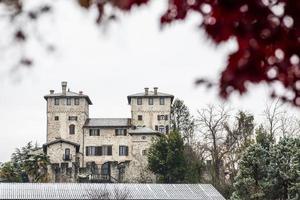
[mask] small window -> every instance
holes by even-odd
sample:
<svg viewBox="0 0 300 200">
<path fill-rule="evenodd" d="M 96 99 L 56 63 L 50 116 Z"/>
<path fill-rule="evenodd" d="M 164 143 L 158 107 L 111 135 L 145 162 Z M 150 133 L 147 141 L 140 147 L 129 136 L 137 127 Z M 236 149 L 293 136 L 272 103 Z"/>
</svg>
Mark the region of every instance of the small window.
<svg viewBox="0 0 300 200">
<path fill-rule="evenodd" d="M 128 156 L 128 146 L 119 146 L 119 155 L 122 156 Z"/>
<path fill-rule="evenodd" d="M 142 98 L 137 98 L 137 105 L 142 105 Z"/>
<path fill-rule="evenodd" d="M 69 116 L 69 121 L 77 121 L 78 117 L 76 116 Z"/>
<path fill-rule="evenodd" d="M 163 126 L 159 126 L 158 131 L 161 133 L 165 133 L 165 127 Z"/>
<path fill-rule="evenodd" d="M 115 129 L 115 135 L 118 136 L 126 136 L 127 134 L 127 129 L 119 128 L 117 129 Z"/>
<path fill-rule="evenodd" d="M 155 125 L 155 130 L 158 131 L 158 127 L 159 126 Z"/>
<path fill-rule="evenodd" d="M 100 129 L 89 129 L 89 136 L 100 136 Z"/>
<path fill-rule="evenodd" d="M 71 105 L 71 98 L 67 98 L 67 105 Z"/>
<path fill-rule="evenodd" d="M 59 119 L 59 116 L 55 116 L 54 119 L 56 121 L 60 120 Z"/>
<path fill-rule="evenodd" d="M 75 98 L 74 100 L 74 104 L 77 105 L 79 105 L 79 98 Z"/>
<path fill-rule="evenodd" d="M 71 124 L 69 127 L 69 134 L 75 134 L 75 125 Z"/>
<path fill-rule="evenodd" d="M 57 105 L 59 105 L 59 98 L 55 98 L 54 100 L 54 104 Z"/>
<path fill-rule="evenodd" d="M 66 147 L 65 152 L 63 159 L 66 161 L 72 160 L 71 159 L 70 150 L 71 149 L 67 148 Z"/>
<path fill-rule="evenodd" d="M 148 104 L 151 105 L 153 105 L 153 98 L 149 98 L 148 100 Z"/>
<path fill-rule="evenodd" d="M 158 115 L 157 118 L 158 121 L 163 120 L 165 120 L 165 115 Z"/>
<path fill-rule="evenodd" d="M 165 99 L 162 97 L 160 97 L 160 105 L 164 105 L 165 103 Z"/>
<path fill-rule="evenodd" d="M 138 115 L 138 120 L 141 121 L 142 119 L 142 115 Z"/>
<path fill-rule="evenodd" d="M 141 137 L 143 141 L 144 140 L 146 139 L 146 136 L 143 136 Z"/>
<path fill-rule="evenodd" d="M 145 156 L 146 156 L 148 152 L 147 151 L 145 148 L 143 151 L 142 149 L 142 155 Z"/>
</svg>

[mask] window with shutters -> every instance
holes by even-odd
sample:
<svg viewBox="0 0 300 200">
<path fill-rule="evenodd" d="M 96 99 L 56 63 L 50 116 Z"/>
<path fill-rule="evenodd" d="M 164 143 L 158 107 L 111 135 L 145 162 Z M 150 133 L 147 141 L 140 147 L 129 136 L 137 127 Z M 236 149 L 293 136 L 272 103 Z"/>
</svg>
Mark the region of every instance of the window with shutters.
<svg viewBox="0 0 300 200">
<path fill-rule="evenodd" d="M 119 129 L 115 129 L 115 135 L 118 136 L 126 136 L 127 134 L 127 129 L 121 128 L 117 128 Z"/>
<path fill-rule="evenodd" d="M 100 129 L 89 129 L 89 136 L 100 136 Z"/>
<path fill-rule="evenodd" d="M 71 98 L 67 98 L 67 105 L 71 105 Z"/>
<path fill-rule="evenodd" d="M 143 117 L 142 119 L 142 115 L 138 115 L 138 120 L 141 121 L 142 121 Z"/>
<path fill-rule="evenodd" d="M 149 98 L 148 100 L 148 104 L 151 105 L 153 105 L 153 98 Z"/>
<path fill-rule="evenodd" d="M 142 105 L 142 98 L 137 98 L 137 105 Z"/>
<path fill-rule="evenodd" d="M 79 98 L 75 98 L 74 100 L 74 104 L 77 105 L 79 105 Z"/>
<path fill-rule="evenodd" d="M 69 134 L 75 134 L 75 125 L 71 124 L 69 127 Z"/>
<path fill-rule="evenodd" d="M 59 98 L 55 98 L 54 101 L 54 105 L 59 105 Z"/>
<path fill-rule="evenodd" d="M 160 105 L 164 105 L 165 103 L 165 98 L 164 97 L 160 97 Z"/>
<path fill-rule="evenodd" d="M 100 146 L 87 146 L 86 149 L 86 156 L 101 156 L 102 154 L 102 147 Z"/>
<path fill-rule="evenodd" d="M 119 156 L 128 156 L 128 146 L 119 146 Z"/>
<path fill-rule="evenodd" d="M 102 146 L 102 155 L 112 155 L 112 146 L 110 145 L 104 145 L 106 146 Z"/>
</svg>

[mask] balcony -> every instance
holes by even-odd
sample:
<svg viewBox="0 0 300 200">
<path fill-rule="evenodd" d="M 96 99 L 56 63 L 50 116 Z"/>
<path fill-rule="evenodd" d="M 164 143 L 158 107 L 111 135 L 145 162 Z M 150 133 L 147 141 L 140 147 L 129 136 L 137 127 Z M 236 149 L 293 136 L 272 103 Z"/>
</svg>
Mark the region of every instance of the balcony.
<svg viewBox="0 0 300 200">
<path fill-rule="evenodd" d="M 66 161 L 72 161 L 72 155 L 68 154 L 63 154 L 63 160 Z"/>
</svg>

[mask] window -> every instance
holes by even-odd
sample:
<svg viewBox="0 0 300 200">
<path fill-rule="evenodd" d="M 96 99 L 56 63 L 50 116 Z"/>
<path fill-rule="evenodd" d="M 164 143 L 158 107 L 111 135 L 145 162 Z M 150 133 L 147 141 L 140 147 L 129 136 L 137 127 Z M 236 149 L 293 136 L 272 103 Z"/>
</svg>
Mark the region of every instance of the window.
<svg viewBox="0 0 300 200">
<path fill-rule="evenodd" d="M 127 134 L 127 129 L 123 129 L 119 128 L 120 129 L 115 129 L 115 135 L 118 136 L 126 136 Z"/>
<path fill-rule="evenodd" d="M 165 133 L 165 127 L 163 126 L 159 126 L 158 131 L 161 133 Z"/>
<path fill-rule="evenodd" d="M 54 100 L 54 104 L 57 105 L 59 105 L 59 98 L 55 98 Z"/>
<path fill-rule="evenodd" d="M 69 127 L 69 134 L 75 134 L 75 125 L 71 124 Z"/>
<path fill-rule="evenodd" d="M 104 145 L 106 146 L 102 146 L 102 155 L 112 155 L 112 146 L 110 145 Z"/>
<path fill-rule="evenodd" d="M 169 133 L 169 126 L 167 124 L 166 129 L 166 133 Z"/>
<path fill-rule="evenodd" d="M 67 98 L 67 105 L 71 105 L 71 98 Z"/>
<path fill-rule="evenodd" d="M 75 98 L 74 100 L 74 104 L 77 105 L 79 105 L 79 98 Z"/>
<path fill-rule="evenodd" d="M 155 125 L 155 130 L 158 131 L 158 127 L 159 126 Z"/>
<path fill-rule="evenodd" d="M 160 105 L 164 105 L 165 103 L 165 99 L 162 97 L 160 97 Z"/>
<path fill-rule="evenodd" d="M 64 153 L 63 160 L 67 161 L 70 160 L 71 160 L 70 149 L 68 148 L 65 149 L 65 155 Z"/>
<path fill-rule="evenodd" d="M 101 175 L 110 175 L 110 164 L 111 163 L 107 162 L 103 164 L 101 168 Z M 107 199 L 109 198 L 104 198 Z"/>
<path fill-rule="evenodd" d="M 145 156 L 146 156 L 148 152 L 147 153 L 147 149 L 143 149 L 145 150 L 142 150 L 142 155 Z"/>
<path fill-rule="evenodd" d="M 142 98 L 137 98 L 137 105 L 142 105 Z"/>
<path fill-rule="evenodd" d="M 151 105 L 153 105 L 153 98 L 149 98 L 148 100 L 148 104 Z"/>
<path fill-rule="evenodd" d="M 141 139 L 144 140 L 146 139 L 146 136 L 142 136 Z"/>
<path fill-rule="evenodd" d="M 168 115 L 166 115 L 164 116 L 165 120 L 168 120 Z"/>
<path fill-rule="evenodd" d="M 89 136 L 100 136 L 100 129 L 89 129 Z"/>
<path fill-rule="evenodd" d="M 59 119 L 59 116 L 55 116 L 54 119 L 56 121 L 60 120 Z"/>
<path fill-rule="evenodd" d="M 142 119 L 142 115 L 138 115 L 138 120 L 141 121 Z"/>
<path fill-rule="evenodd" d="M 77 116 L 69 116 L 69 120 L 72 121 L 77 121 L 78 117 L 77 119 Z"/>
<path fill-rule="evenodd" d="M 87 146 L 86 149 L 86 156 L 101 156 L 102 154 L 102 147 L 100 146 Z"/>
<path fill-rule="evenodd" d="M 119 155 L 122 156 L 128 156 L 128 146 L 119 146 Z"/>
</svg>

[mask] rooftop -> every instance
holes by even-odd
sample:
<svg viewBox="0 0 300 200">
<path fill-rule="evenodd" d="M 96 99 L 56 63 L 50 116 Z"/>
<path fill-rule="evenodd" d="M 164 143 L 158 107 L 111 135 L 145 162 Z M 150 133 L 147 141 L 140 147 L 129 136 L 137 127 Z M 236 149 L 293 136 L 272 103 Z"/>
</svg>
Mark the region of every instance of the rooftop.
<svg viewBox="0 0 300 200">
<path fill-rule="evenodd" d="M 145 92 L 139 93 L 134 94 L 127 96 L 129 105 L 131 102 L 131 98 L 136 97 L 170 97 L 172 102 L 174 98 L 174 96 L 173 95 L 165 93 L 159 92 L 158 93 L 158 88 L 156 87 L 155 86 L 153 91 L 149 91 L 149 88 L 145 88 Z"/>
<path fill-rule="evenodd" d="M 211 184 L 104 184 L 70 183 L 0 183 L 0 199 L 73 199 L 144 199 L 160 199 L 171 200 L 175 199 L 204 200 L 226 200 Z"/>
<path fill-rule="evenodd" d="M 87 119 L 84 126 L 87 127 L 129 127 L 131 126 L 131 122 L 130 118 L 91 118 Z"/>
</svg>

